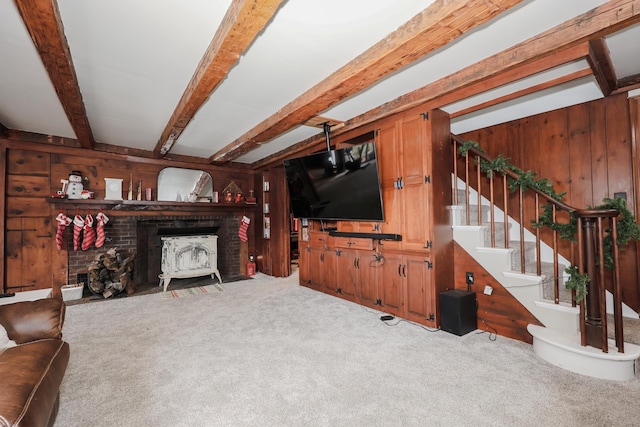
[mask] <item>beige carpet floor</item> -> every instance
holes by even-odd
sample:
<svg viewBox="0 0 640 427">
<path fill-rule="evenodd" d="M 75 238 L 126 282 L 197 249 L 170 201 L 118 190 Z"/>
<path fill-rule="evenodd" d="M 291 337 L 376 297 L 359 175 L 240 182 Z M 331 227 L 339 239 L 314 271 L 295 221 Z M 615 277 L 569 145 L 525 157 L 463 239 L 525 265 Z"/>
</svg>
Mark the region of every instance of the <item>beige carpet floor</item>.
<svg viewBox="0 0 640 427">
<path fill-rule="evenodd" d="M 492 340 L 487 333 L 470 333 L 462 337 L 401 321 L 381 322 L 380 313 L 297 285 L 297 275 L 282 280 L 260 275 L 255 279 L 223 284 L 225 290 L 188 298 L 163 299 L 160 294 L 69 306 L 63 335 L 71 346 L 71 360 L 61 388 L 61 404 L 56 426 L 519 426 L 636 426 L 640 412 L 640 379 L 624 382 L 604 381 L 568 372 L 538 359 L 529 345 L 502 337 Z"/>
</svg>

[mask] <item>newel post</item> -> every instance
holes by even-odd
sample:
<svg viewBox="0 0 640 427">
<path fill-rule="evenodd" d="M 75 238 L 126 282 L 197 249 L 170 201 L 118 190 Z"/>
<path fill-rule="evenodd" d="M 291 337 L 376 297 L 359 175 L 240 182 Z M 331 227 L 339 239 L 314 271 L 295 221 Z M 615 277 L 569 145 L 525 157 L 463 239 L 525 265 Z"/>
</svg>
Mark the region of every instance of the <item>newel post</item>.
<svg viewBox="0 0 640 427">
<path fill-rule="evenodd" d="M 585 298 L 585 336 L 586 344 L 598 348 L 602 348 L 603 342 L 601 338 L 603 325 L 602 316 L 600 309 L 600 286 L 596 263 L 597 237 L 595 217 L 583 217 L 581 221 L 583 239 L 582 246 L 584 272 L 591 278 L 587 286 L 587 294 Z"/>
<path fill-rule="evenodd" d="M 608 218 L 614 222 L 619 213 L 616 209 L 608 209 L 604 210 L 589 210 L 577 211 L 573 214 L 578 220 L 579 231 L 578 238 L 580 262 L 579 267 L 581 275 L 585 273 L 589 276 L 590 280 L 587 286 L 587 294 L 583 302 L 585 309 L 584 315 L 581 319 L 582 345 L 588 345 L 600 349 L 604 352 L 608 352 L 606 309 L 606 297 L 604 263 L 604 246 L 605 232 L 604 219 Z"/>
</svg>

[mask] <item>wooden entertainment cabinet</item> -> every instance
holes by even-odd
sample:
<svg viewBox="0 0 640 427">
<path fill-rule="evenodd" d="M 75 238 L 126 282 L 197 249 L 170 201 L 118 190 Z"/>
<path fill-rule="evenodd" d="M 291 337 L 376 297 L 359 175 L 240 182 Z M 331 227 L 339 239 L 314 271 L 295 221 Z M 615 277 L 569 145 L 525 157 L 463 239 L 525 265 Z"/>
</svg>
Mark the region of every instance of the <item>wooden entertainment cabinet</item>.
<svg viewBox="0 0 640 427">
<path fill-rule="evenodd" d="M 376 143 L 385 217 L 385 222 L 323 221 L 311 221 L 299 231 L 299 252 L 300 284 L 333 295 L 434 328 L 439 325 L 438 295 L 445 290 L 453 289 L 453 241 L 449 210 L 452 190 L 452 150 L 448 115 L 441 110 L 423 111 L 415 109 L 384 119 L 373 126 Z"/>
</svg>

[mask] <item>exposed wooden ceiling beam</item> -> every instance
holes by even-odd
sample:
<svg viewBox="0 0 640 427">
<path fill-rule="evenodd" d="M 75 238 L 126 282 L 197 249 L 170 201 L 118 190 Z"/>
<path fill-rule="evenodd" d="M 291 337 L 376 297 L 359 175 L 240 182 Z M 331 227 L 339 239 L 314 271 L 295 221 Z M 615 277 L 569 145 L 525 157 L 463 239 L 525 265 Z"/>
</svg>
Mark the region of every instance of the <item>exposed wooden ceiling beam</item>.
<svg viewBox="0 0 640 427">
<path fill-rule="evenodd" d="M 443 106 L 516 81 L 553 68 L 568 63 L 586 58 L 589 52 L 588 43 L 585 42 L 555 53 L 550 56 L 545 56 L 521 66 L 497 73 L 489 78 L 461 88 L 450 93 L 446 96 L 433 101 L 433 105 L 426 108 L 439 108 Z M 252 168 L 256 169 L 291 156 L 312 146 L 324 139 L 324 135 L 318 134 L 306 139 L 283 150 L 273 154 L 252 164 Z M 339 133 L 349 131 L 367 123 L 386 116 L 376 111 L 377 117 L 373 120 L 368 119 L 367 113 L 352 119 L 348 125 L 345 123 L 335 131 Z"/>
<path fill-rule="evenodd" d="M 82 147 L 91 149 L 95 148 L 95 142 L 86 112 L 67 41 L 56 0 L 14 0 L 18 10 L 38 52 L 78 141 Z"/>
<path fill-rule="evenodd" d="M 587 59 L 600 88 L 604 96 L 610 95 L 613 91 L 617 89 L 617 80 L 613 65 L 607 45 L 603 38 L 599 38 L 590 41 L 589 43 L 590 51 Z"/>
<path fill-rule="evenodd" d="M 392 73 L 432 52 L 521 2 L 521 0 L 470 0 L 438 0 L 372 47 L 294 100 L 280 110 L 210 157 L 211 162 L 218 163 L 230 161 L 266 142 L 286 131 L 305 122 L 320 112 L 357 93 Z"/>
<path fill-rule="evenodd" d="M 230 70 L 238 61 L 240 57 L 252 43 L 273 17 L 284 0 L 233 0 L 213 38 L 196 69 L 162 134 L 154 150 L 154 157 L 158 158 L 168 153 L 178 138 L 199 109 L 206 101 L 212 92 L 228 74 Z"/>
<path fill-rule="evenodd" d="M 617 85 L 618 89 L 614 92 L 616 93 L 633 90 L 634 89 L 640 88 L 640 74 L 636 74 L 624 78 L 619 80 Z"/>
<path fill-rule="evenodd" d="M 455 118 L 496 105 L 547 89 L 553 87 L 575 80 L 591 75 L 592 75 L 592 69 L 587 67 L 587 68 L 573 72 L 563 76 L 535 85 L 526 88 L 521 90 L 515 91 L 503 96 L 497 97 L 485 102 L 457 111 L 454 113 L 450 114 L 450 118 Z"/>
</svg>

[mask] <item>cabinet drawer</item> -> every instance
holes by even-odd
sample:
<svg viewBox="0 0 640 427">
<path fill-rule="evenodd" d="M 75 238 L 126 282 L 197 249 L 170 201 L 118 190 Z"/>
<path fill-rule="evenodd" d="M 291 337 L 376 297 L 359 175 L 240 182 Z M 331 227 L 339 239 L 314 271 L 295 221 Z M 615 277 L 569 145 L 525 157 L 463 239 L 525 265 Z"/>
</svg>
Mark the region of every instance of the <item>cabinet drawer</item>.
<svg viewBox="0 0 640 427">
<path fill-rule="evenodd" d="M 373 250 L 373 240 L 369 238 L 363 238 L 341 237 L 333 237 L 335 246 L 342 248 L 354 249 Z"/>
<path fill-rule="evenodd" d="M 327 232 L 309 231 L 309 244 L 313 246 L 320 246 L 325 245 L 334 246 L 334 237 L 329 235 Z"/>
</svg>

